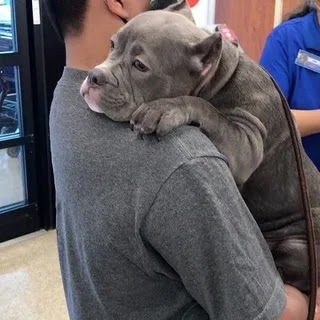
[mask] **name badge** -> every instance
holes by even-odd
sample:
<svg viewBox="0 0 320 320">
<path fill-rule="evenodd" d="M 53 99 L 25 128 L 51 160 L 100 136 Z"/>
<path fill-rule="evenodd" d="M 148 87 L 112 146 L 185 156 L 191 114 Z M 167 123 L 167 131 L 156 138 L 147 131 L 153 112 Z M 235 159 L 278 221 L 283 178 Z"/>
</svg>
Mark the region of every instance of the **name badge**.
<svg viewBox="0 0 320 320">
<path fill-rule="evenodd" d="M 295 61 L 295 64 L 315 72 L 320 73 L 320 57 L 316 55 L 303 50 L 299 50 L 297 57 Z"/>
</svg>

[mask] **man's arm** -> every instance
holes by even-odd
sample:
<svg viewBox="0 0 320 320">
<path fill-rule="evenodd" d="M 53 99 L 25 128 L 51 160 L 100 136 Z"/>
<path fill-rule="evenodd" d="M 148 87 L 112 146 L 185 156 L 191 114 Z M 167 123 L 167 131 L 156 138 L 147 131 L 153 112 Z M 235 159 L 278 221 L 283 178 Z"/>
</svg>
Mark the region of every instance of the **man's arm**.
<svg viewBox="0 0 320 320">
<path fill-rule="evenodd" d="M 285 297 L 283 284 L 277 272 L 270 252 L 258 227 L 240 195 L 226 163 L 222 160 L 214 157 L 205 157 L 192 160 L 175 171 L 161 188 L 144 222 L 142 230 L 142 236 L 165 260 L 177 273 L 189 294 L 197 301 L 208 314 L 210 319 L 236 319 L 240 320 L 257 319 L 278 319 L 285 306 Z"/>
<path fill-rule="evenodd" d="M 298 290 L 292 286 L 286 285 L 285 284 L 286 302 L 286 306 L 281 315 L 279 319 L 280 320 L 294 320 L 307 319 L 308 311 L 308 298 Z M 314 320 L 319 320 L 319 318 L 318 314 L 316 314 Z"/>
</svg>

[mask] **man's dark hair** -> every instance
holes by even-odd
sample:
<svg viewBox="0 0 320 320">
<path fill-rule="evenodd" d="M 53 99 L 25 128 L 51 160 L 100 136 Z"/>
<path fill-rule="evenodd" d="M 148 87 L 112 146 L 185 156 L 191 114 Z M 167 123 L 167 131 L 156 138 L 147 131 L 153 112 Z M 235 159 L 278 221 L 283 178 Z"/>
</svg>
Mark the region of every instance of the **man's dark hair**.
<svg viewBox="0 0 320 320">
<path fill-rule="evenodd" d="M 63 39 L 68 33 L 77 34 L 81 33 L 89 0 L 43 0 L 45 6 L 49 17 L 54 27 L 58 33 Z"/>
<path fill-rule="evenodd" d="M 176 0 L 151 0 L 150 3 L 149 10 L 159 10 L 164 9 L 170 5 L 174 4 L 180 1 Z"/>
<path fill-rule="evenodd" d="M 43 0 L 45 6 L 49 17 L 54 27 L 60 36 L 64 38 L 68 33 L 76 35 L 81 33 L 89 0 Z M 151 10 L 156 10 L 163 9 L 172 4 L 178 2 L 178 0 L 151 0 L 149 8 Z"/>
</svg>

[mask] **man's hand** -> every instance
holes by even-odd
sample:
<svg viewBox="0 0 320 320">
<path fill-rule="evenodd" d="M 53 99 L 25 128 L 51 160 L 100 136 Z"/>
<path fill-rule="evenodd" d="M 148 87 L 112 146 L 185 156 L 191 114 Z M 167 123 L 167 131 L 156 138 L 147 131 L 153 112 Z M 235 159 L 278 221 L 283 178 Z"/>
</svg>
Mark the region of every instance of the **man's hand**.
<svg viewBox="0 0 320 320">
<path fill-rule="evenodd" d="M 289 285 L 285 285 L 285 290 L 287 301 L 286 306 L 284 310 L 279 319 L 280 320 L 306 320 L 308 313 L 308 303 L 309 301 L 308 297 L 295 288 Z M 314 320 L 320 320 L 320 313 L 316 312 Z M 320 301 L 320 291 L 318 288 L 318 294 L 317 305 Z"/>
</svg>

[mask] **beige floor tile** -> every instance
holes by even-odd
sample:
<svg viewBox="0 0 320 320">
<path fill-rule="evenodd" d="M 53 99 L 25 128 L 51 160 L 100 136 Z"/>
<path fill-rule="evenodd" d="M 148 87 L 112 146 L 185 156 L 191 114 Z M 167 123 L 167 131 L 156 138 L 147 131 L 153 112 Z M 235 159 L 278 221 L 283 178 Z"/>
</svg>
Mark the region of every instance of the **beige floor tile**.
<svg viewBox="0 0 320 320">
<path fill-rule="evenodd" d="M 68 319 L 65 301 L 63 292 L 57 252 L 56 234 L 53 230 L 49 232 L 41 232 L 16 241 L 0 244 L 0 320 L 66 320 Z"/>
</svg>

